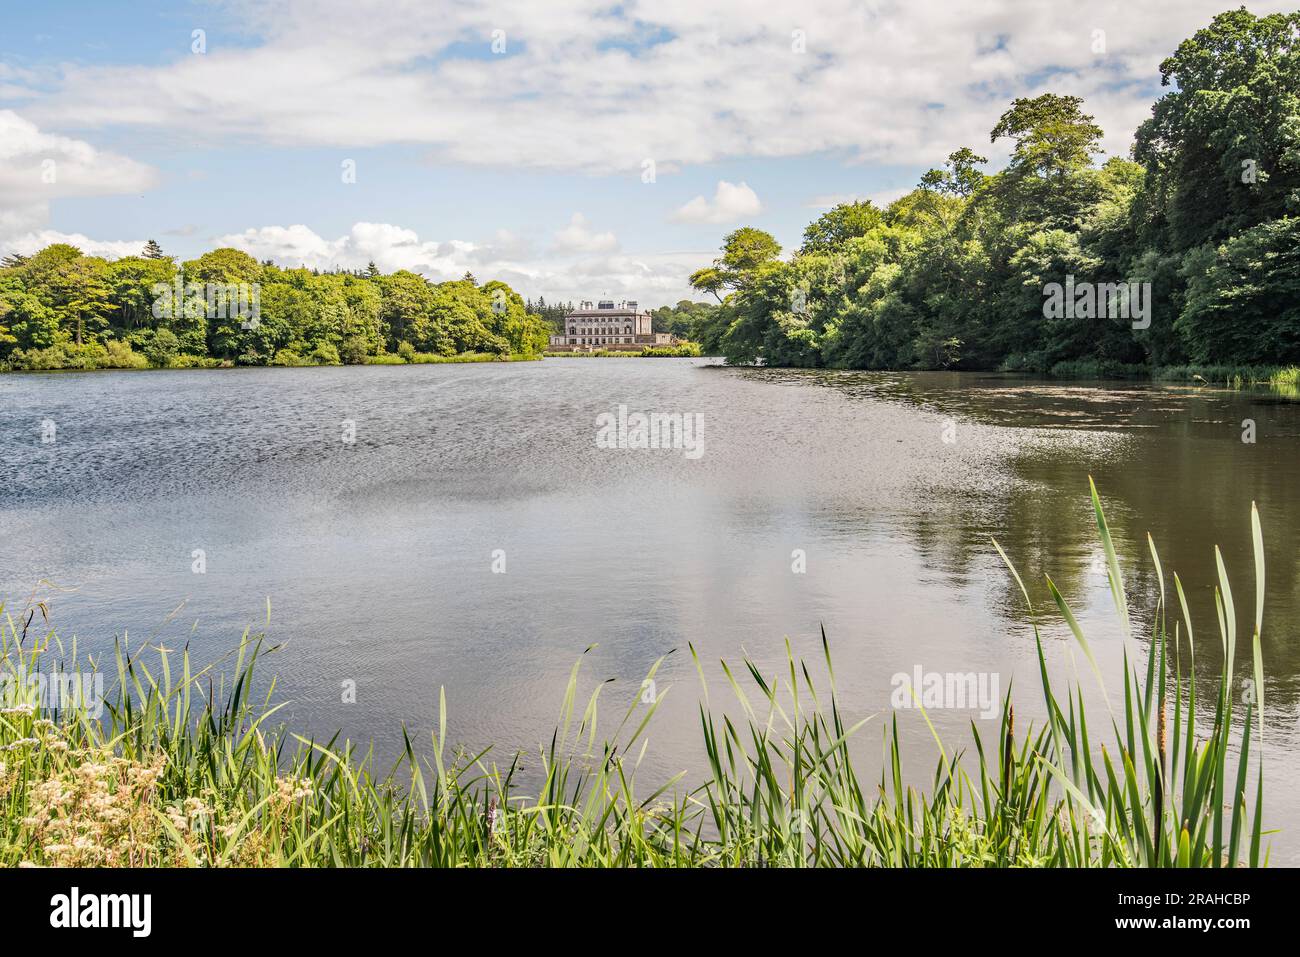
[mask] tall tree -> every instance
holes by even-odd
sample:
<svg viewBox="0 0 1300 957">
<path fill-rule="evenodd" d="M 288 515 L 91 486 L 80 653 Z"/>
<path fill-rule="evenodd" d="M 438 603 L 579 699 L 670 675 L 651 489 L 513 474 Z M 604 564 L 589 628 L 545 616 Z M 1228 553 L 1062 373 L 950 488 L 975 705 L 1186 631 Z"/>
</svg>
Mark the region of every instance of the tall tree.
<svg viewBox="0 0 1300 957">
<path fill-rule="evenodd" d="M 988 158 L 976 154 L 967 147 L 962 147 L 949 155 L 944 169 L 931 169 L 923 175 L 919 185 L 923 188 L 964 198 L 970 196 L 987 181 L 987 176 L 976 167 L 988 163 Z"/>
<path fill-rule="evenodd" d="M 712 294 L 721 301 L 720 289 L 740 289 L 751 281 L 761 267 L 777 261 L 781 251 L 781 246 L 770 233 L 753 227 L 740 227 L 724 237 L 721 256 L 715 260 L 713 266 L 701 269 L 692 274 L 689 281 L 693 288 Z"/>
<path fill-rule="evenodd" d="M 882 213 L 868 200 L 861 200 L 837 205 L 805 228 L 800 254 L 834 251 L 850 239 L 863 236 L 882 221 Z"/>
<path fill-rule="evenodd" d="M 1181 251 L 1300 209 L 1300 12 L 1256 17 L 1244 8 L 1219 14 L 1160 65 L 1162 85 L 1175 88 L 1156 102 L 1151 115 L 1137 130 L 1134 157 L 1146 167 L 1152 220 L 1162 231 L 1159 241 Z"/>
</svg>

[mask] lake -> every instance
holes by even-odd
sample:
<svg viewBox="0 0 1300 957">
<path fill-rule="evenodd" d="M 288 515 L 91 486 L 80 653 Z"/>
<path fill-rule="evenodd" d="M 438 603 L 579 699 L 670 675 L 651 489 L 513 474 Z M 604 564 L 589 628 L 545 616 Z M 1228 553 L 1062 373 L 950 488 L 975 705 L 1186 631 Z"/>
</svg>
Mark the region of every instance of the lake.
<svg viewBox="0 0 1300 957">
<path fill-rule="evenodd" d="M 570 669 L 586 649 L 584 692 L 604 679 L 602 726 L 610 731 L 654 662 L 666 654 L 640 789 L 682 769 L 702 776 L 698 676 L 687 645 L 699 652 L 715 706 L 732 697 L 717 662 L 750 656 L 771 676 L 783 665 L 786 641 L 821 674 L 820 627 L 828 633 L 845 717 L 879 716 L 859 733 L 864 767 L 876 768 L 896 673 L 975 672 L 1013 689 L 1018 724 L 1042 715 L 1035 648 L 1023 600 L 989 541 L 996 536 L 1029 584 L 1055 672 L 1096 685 L 1041 583 L 1048 572 L 1076 611 L 1113 692 L 1118 689 L 1122 640 L 1100 559 L 1087 485 L 1091 473 L 1106 505 L 1129 588 L 1138 648 L 1144 653 L 1157 591 L 1145 537 L 1153 535 L 1166 569 L 1182 576 L 1196 625 L 1198 673 L 1208 682 L 1218 671 L 1213 546 L 1222 546 L 1248 655 L 1254 597 L 1248 510 L 1257 500 L 1265 534 L 1269 588 L 1263 635 L 1266 683 L 1266 825 L 1276 826 L 1273 863 L 1300 864 L 1300 772 L 1297 530 L 1300 525 L 1300 405 L 1263 391 L 1049 381 L 975 373 L 878 373 L 712 368 L 707 360 L 552 359 L 521 363 L 0 376 L 0 595 L 15 616 L 33 594 L 48 601 L 53 627 L 91 651 L 111 649 L 116 636 L 191 648 L 202 663 L 233 649 L 246 626 L 263 627 L 282 648 L 264 663 L 292 727 L 374 743 L 382 764 L 397 755 L 402 724 L 426 741 L 436 719 L 439 687 L 447 689 L 450 741 L 475 749 L 492 743 L 498 762 L 550 739 Z M 698 449 L 601 447 L 598 418 L 625 412 L 680 414 L 699 424 Z M 919 711 L 898 711 L 910 776 L 924 784 L 936 752 Z M 967 744 L 971 719 L 992 731 L 997 720 L 965 707 L 934 710 L 935 728 L 951 746 Z"/>
</svg>

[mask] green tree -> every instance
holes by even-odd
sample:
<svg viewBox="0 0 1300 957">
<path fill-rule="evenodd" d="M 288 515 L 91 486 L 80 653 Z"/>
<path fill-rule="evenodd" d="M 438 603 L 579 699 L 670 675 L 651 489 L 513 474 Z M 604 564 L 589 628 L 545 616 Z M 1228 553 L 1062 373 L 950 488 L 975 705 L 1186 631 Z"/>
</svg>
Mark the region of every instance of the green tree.
<svg viewBox="0 0 1300 957">
<path fill-rule="evenodd" d="M 950 154 L 943 170 L 933 168 L 923 175 L 920 184 L 922 188 L 963 198 L 969 197 L 985 184 L 987 177 L 977 166 L 987 164 L 988 159 L 976 154 L 969 148 L 963 147 Z"/>
<path fill-rule="evenodd" d="M 1300 197 L 1300 12 L 1257 17 L 1243 8 L 1216 15 L 1209 25 L 1184 42 L 1160 66 L 1162 85 L 1175 87 L 1154 105 L 1151 117 L 1137 130 L 1134 155 L 1145 167 L 1152 197 L 1151 210 L 1155 227 L 1168 230 L 1164 240 L 1177 250 L 1185 250 L 1293 212 Z"/>
<path fill-rule="evenodd" d="M 433 294 L 430 285 L 423 277 L 405 270 L 401 270 L 379 279 L 382 298 L 381 317 L 389 351 L 396 351 L 400 342 L 410 342 L 411 331 L 424 322 L 432 303 Z"/>
<path fill-rule="evenodd" d="M 270 334 L 266 331 L 256 334 L 252 317 L 243 315 L 229 305 L 215 309 L 209 308 L 209 302 L 218 303 L 217 286 L 229 291 L 231 287 L 247 287 L 249 300 L 255 289 L 264 308 L 266 290 L 260 289 L 264 268 L 250 254 L 225 246 L 206 253 L 194 260 L 185 262 L 182 267 L 183 278 L 186 284 L 196 284 L 205 290 L 201 296 L 188 298 L 183 307 L 175 309 L 187 323 L 201 322 L 205 326 L 208 354 L 224 359 L 233 360 L 247 351 L 246 339 L 250 342 L 264 342 Z M 190 337 L 182 336 L 182 342 Z"/>
<path fill-rule="evenodd" d="M 1083 109 L 1080 97 L 1046 93 L 1034 98 L 1017 98 L 991 131 L 991 143 L 1003 137 L 1011 137 L 1016 142 L 1008 167 L 995 179 L 994 196 L 1001 213 L 1009 219 L 1054 228 L 1064 228 L 1088 206 L 1096 200 L 1097 186 L 1095 175 L 1091 169 L 1093 157 L 1099 153 L 1103 131 Z"/>
<path fill-rule="evenodd" d="M 173 263 L 168 257 L 136 257 L 125 257 L 108 264 L 108 281 L 118 313 L 119 330 L 125 333 L 138 328 L 149 327 L 157 324 L 153 306 L 158 298 L 154 288 L 159 285 L 171 287 L 177 273 Z"/>
<path fill-rule="evenodd" d="M 724 237 L 721 256 L 715 260 L 713 266 L 698 270 L 692 274 L 689 281 L 693 288 L 714 294 L 721 302 L 720 289 L 740 289 L 750 282 L 761 267 L 777 261 L 782 249 L 773 236 L 765 231 L 752 227 L 741 227 Z"/>
<path fill-rule="evenodd" d="M 882 221 L 882 213 L 868 199 L 846 203 L 841 203 L 822 215 L 805 229 L 800 254 L 833 252 L 850 239 L 862 236 Z"/>
<path fill-rule="evenodd" d="M 1186 259 L 1184 267 L 1188 284 L 1186 303 L 1176 325 L 1191 359 L 1196 363 L 1300 364 L 1300 217 L 1289 217 L 1265 223 L 1241 232 L 1216 249 L 1201 247 Z"/>
<path fill-rule="evenodd" d="M 22 267 L 28 280 L 26 284 L 58 318 L 59 334 L 79 346 L 98 340 L 99 335 L 107 329 L 110 315 L 116 308 L 109 283 L 107 262 L 101 258 L 84 256 L 76 247 L 65 244 L 54 244 L 38 252 Z"/>
</svg>

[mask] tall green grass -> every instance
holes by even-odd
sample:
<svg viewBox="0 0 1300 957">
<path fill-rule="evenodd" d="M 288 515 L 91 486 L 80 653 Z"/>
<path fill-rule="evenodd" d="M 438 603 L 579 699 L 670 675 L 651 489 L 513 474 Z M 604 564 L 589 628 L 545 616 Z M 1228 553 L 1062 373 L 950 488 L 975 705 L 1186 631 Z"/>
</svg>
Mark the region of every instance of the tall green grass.
<svg viewBox="0 0 1300 957">
<path fill-rule="evenodd" d="M 1300 366 L 1266 366 L 1234 365 L 1198 366 L 1186 365 L 1161 367 L 1155 370 L 1155 378 L 1159 381 L 1191 382 L 1238 389 L 1251 385 L 1267 385 L 1288 396 L 1295 396 L 1300 389 Z"/>
<path fill-rule="evenodd" d="M 1154 544 L 1149 546 L 1160 589 L 1145 654 L 1139 653 L 1111 534 L 1094 487 L 1092 500 L 1115 609 L 1124 637 L 1122 696 L 1103 693 L 1106 715 L 1089 717 L 1080 685 L 1054 686 L 1030 593 L 1008 561 L 1032 617 L 1045 719 L 1040 727 L 1017 724 L 1009 690 L 994 740 L 974 726 L 960 749 L 942 740 L 924 710 L 939 755 L 928 773 L 906 775 L 897 714 L 883 722 L 883 769 L 877 781 L 862 780 L 850 749 L 871 717 L 850 721 L 837 694 L 829 643 L 822 634 L 826 687 L 788 647 L 784 666 L 768 675 L 753 661 L 718 666 L 733 696 L 727 711 L 709 701 L 708 668 L 690 648 L 703 687 L 698 714 L 708 776 L 689 786 L 682 775 L 644 787 L 639 780 L 647 728 L 662 700 L 627 705 L 607 730 L 600 703 L 604 685 L 580 699 L 580 659 L 568 679 L 556 728 L 533 759 L 453 750 L 443 695 L 431 741 L 419 748 L 402 732 L 403 756 L 390 771 L 377 773 L 372 756 L 336 739 L 312 740 L 275 726 L 275 685 L 255 696 L 254 667 L 270 646 L 247 632 L 231 659 L 198 669 L 187 650 L 136 649 L 119 642 L 112 664 L 117 685 L 100 717 L 84 706 L 52 714 L 18 678 L 52 666 L 96 665 L 51 634 L 27 636 L 37 610 L 4 621 L 0 675 L 10 676 L 0 719 L 0 863 L 11 865 L 626 867 L 884 866 L 903 867 L 1223 867 L 1264 864 L 1262 802 L 1264 557 L 1258 515 L 1252 510 L 1255 563 L 1252 693 L 1239 705 L 1233 689 L 1237 636 L 1234 596 L 1218 554 L 1217 623 L 1223 666 L 1216 687 L 1196 686 L 1196 644 L 1182 582 L 1172 575 L 1176 612 Z M 1096 656 L 1065 599 L 1048 577 L 1051 600 L 1101 684 Z"/>
</svg>

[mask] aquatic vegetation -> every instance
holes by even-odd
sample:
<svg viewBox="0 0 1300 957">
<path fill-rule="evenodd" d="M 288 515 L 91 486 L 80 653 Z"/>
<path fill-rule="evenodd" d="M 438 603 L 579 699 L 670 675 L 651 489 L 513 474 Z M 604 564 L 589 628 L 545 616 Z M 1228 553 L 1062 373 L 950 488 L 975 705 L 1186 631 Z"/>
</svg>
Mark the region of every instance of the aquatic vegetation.
<svg viewBox="0 0 1300 957">
<path fill-rule="evenodd" d="M 729 712 L 712 707 L 706 683 L 698 709 L 708 778 L 690 787 L 682 774 L 644 790 L 636 778 L 647 748 L 644 736 L 664 696 L 636 697 L 608 736 L 597 735 L 601 684 L 578 712 L 581 659 L 570 674 L 557 724 L 525 789 L 520 755 L 499 766 L 484 753 L 449 752 L 445 695 L 426 757 L 402 731 L 404 756 L 388 774 L 376 774 L 373 757 L 335 739 L 321 743 L 273 726 L 275 683 L 255 698 L 254 665 L 272 646 L 245 632 L 228 672 L 221 661 L 195 671 L 188 651 L 116 649 L 116 689 L 102 702 L 79 700 L 53 710 L 28 676 L 95 666 L 53 635 L 26 637 L 35 612 L 0 629 L 0 807 L 0 863 L 7 865 L 640 867 L 871 866 L 941 867 L 1066 866 L 1220 867 L 1265 864 L 1262 763 L 1264 558 L 1259 516 L 1252 510 L 1256 586 L 1248 693 L 1235 702 L 1236 609 L 1221 555 L 1216 593 L 1222 666 L 1216 688 L 1198 687 L 1193 668 L 1196 645 L 1184 590 L 1177 574 L 1169 581 L 1148 538 L 1160 594 L 1142 668 L 1111 534 L 1094 487 L 1092 500 L 1112 597 L 1126 643 L 1121 710 L 1105 695 L 1109 724 L 1089 720 L 1081 687 L 1053 685 L 1035 611 L 1030 607 L 1046 721 L 1041 727 L 1018 724 L 1008 690 L 995 741 L 984 740 L 973 724 L 969 741 L 956 751 L 935 732 L 939 758 L 922 789 L 905 777 L 897 713 L 884 727 L 884 769 L 877 783 L 860 779 L 849 749 L 871 717 L 849 724 L 837 694 L 828 639 L 821 635 L 829 687 L 817 688 L 809 667 L 789 650 L 779 672 L 766 675 L 754 661 L 720 667 L 735 697 Z M 1096 657 L 1067 602 L 1048 578 L 1053 604 L 1101 683 Z M 651 690 L 663 658 L 646 675 Z M 690 649 L 702 682 L 707 668 Z M 1007 562 L 1028 604 L 1029 592 Z"/>
<path fill-rule="evenodd" d="M 1266 385 L 1284 393 L 1294 393 L 1300 386 L 1300 366 L 1248 366 L 1216 365 L 1192 366 L 1169 366 L 1155 370 L 1156 381 L 1190 382 L 1205 385 L 1225 387 L 1239 390 L 1247 386 Z"/>
</svg>

